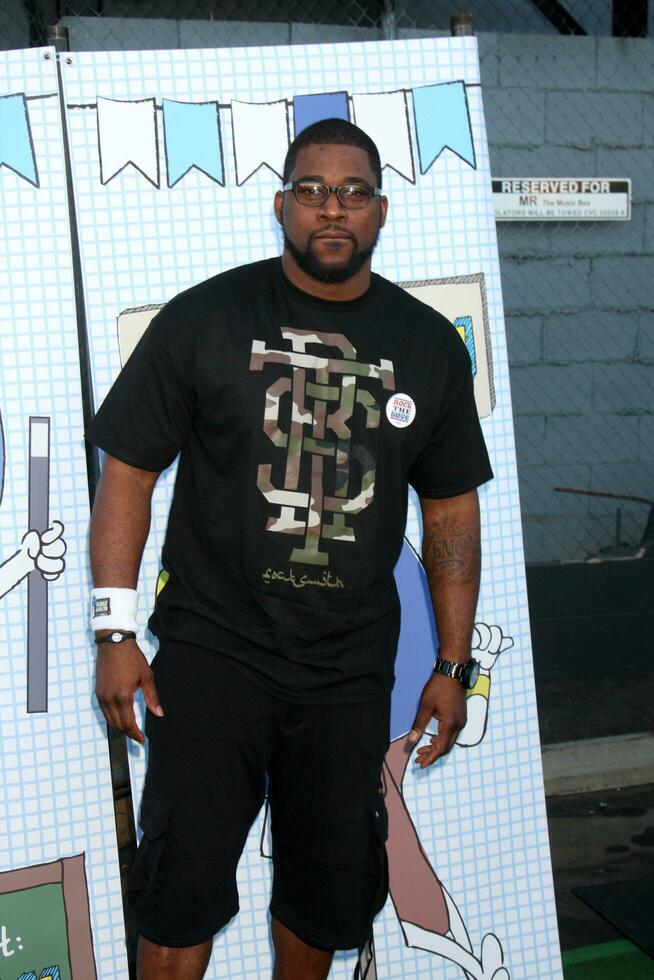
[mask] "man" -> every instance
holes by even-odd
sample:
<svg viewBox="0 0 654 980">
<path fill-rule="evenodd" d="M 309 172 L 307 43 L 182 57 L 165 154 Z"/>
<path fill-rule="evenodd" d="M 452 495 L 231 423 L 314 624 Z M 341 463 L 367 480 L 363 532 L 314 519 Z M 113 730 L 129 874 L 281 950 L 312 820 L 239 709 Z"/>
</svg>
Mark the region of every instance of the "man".
<svg viewBox="0 0 654 980">
<path fill-rule="evenodd" d="M 139 980 L 203 977 L 214 936 L 239 909 L 234 873 L 249 829 L 268 791 L 272 820 L 274 876 L 271 905 L 276 980 L 318 980 L 327 976 L 334 949 L 362 946 L 386 898 L 385 819 L 380 773 L 389 738 L 389 700 L 400 615 L 392 571 L 402 545 L 409 481 L 420 494 L 424 526 L 423 554 L 438 619 L 442 663 L 424 687 L 410 740 L 417 742 L 433 716 L 439 720 L 439 733 L 416 752 L 423 769 L 450 749 L 465 721 L 465 688 L 480 567 L 478 485 L 492 476 L 474 406 L 469 357 L 455 329 L 444 319 L 371 271 L 371 255 L 387 213 L 378 150 L 364 132 L 342 120 L 326 120 L 304 130 L 290 147 L 274 209 L 284 234 L 283 256 L 223 273 L 177 296 L 154 319 L 95 418 L 87 436 L 108 453 L 92 516 L 91 553 L 95 587 L 93 623 L 98 641 L 97 695 L 109 725 L 142 742 L 133 711 L 132 696 L 140 686 L 148 708 L 149 765 L 139 820 L 144 833 L 130 881 L 130 899 L 139 916 Z M 135 591 L 155 481 L 180 452 L 152 627 L 161 644 L 151 670 L 135 642 Z"/>
</svg>

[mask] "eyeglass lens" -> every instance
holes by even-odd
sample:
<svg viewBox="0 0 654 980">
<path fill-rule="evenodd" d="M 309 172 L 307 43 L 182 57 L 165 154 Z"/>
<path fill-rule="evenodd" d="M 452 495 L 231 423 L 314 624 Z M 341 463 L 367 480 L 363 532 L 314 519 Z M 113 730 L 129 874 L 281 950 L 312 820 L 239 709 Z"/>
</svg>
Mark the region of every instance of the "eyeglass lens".
<svg viewBox="0 0 654 980">
<path fill-rule="evenodd" d="M 308 181 L 304 182 L 300 181 L 294 185 L 294 191 L 298 203 L 310 206 L 320 206 L 326 202 L 332 189 L 326 184 Z M 349 209 L 357 209 L 366 207 L 370 200 L 372 195 L 371 189 L 364 185 L 351 183 L 342 185 L 336 188 L 337 197 L 342 206 Z"/>
</svg>

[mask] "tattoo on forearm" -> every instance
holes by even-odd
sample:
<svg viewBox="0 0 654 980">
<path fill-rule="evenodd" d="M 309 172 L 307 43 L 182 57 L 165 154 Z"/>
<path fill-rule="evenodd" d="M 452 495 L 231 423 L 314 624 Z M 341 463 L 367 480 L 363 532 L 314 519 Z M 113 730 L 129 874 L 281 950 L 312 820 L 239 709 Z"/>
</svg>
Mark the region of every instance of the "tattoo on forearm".
<svg viewBox="0 0 654 980">
<path fill-rule="evenodd" d="M 440 522 L 434 522 L 430 527 L 425 529 L 423 540 L 423 560 L 428 577 L 432 582 L 444 579 L 456 579 L 462 583 L 470 581 L 476 576 L 479 564 L 478 544 L 469 530 L 459 526 L 456 519 L 445 519 Z"/>
</svg>

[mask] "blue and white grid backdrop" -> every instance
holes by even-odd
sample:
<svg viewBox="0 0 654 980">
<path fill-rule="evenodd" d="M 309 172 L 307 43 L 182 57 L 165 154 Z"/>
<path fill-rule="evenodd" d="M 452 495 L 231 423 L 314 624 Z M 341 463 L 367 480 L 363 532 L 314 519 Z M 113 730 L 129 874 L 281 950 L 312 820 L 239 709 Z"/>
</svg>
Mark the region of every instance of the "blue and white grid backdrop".
<svg viewBox="0 0 654 980">
<path fill-rule="evenodd" d="M 96 405 L 102 400 L 120 367 L 116 317 L 126 309 L 164 302 L 180 290 L 232 266 L 279 253 L 281 245 L 271 200 L 281 181 L 264 165 L 238 187 L 232 135 L 232 102 L 268 103 L 314 93 L 372 94 L 406 90 L 409 108 L 413 89 L 464 81 L 475 153 L 475 167 L 447 148 L 422 175 L 415 152 L 415 184 L 386 168 L 383 186 L 390 199 L 389 218 L 374 260 L 374 269 L 394 281 L 407 282 L 483 273 L 485 277 L 497 404 L 482 423 L 496 478 L 481 491 L 484 567 L 477 620 L 498 625 L 516 641 L 495 665 L 487 734 L 475 749 L 457 749 L 430 771 L 408 771 L 403 792 L 423 846 L 445 887 L 463 913 L 475 951 L 490 930 L 500 939 L 511 978 L 559 978 L 561 974 L 544 801 L 527 608 L 512 419 L 493 206 L 476 43 L 472 38 L 293 47 L 75 54 L 61 57 Z M 163 127 L 158 125 L 159 188 L 130 164 L 103 184 L 98 139 L 98 99 L 219 102 L 224 186 L 194 168 L 171 188 L 166 185 Z M 262 824 L 256 821 L 239 870 L 242 913 L 216 940 L 209 978 L 241 978 L 268 975 L 271 957 L 266 918 L 270 870 L 258 847 Z M 439 956 L 406 946 L 391 902 L 374 925 L 379 980 L 404 976 L 460 978 L 462 969 Z M 142 568 L 141 622 L 144 627 L 154 592 L 172 482 L 169 472 L 156 489 L 152 530 Z M 88 656 L 79 591 L 73 592 L 70 578 L 70 620 L 81 631 L 75 647 L 83 664 Z M 63 294 L 71 273 L 59 270 L 54 285 L 73 332 L 72 292 Z M 136 789 L 143 782 L 144 754 L 132 746 L 130 762 Z M 420 535 L 418 510 L 412 499 L 406 535 L 417 547 Z M 341 978 L 352 976 L 353 955 L 338 955 L 331 975 Z M 55 227 L 41 201 L 38 235 Z M 80 454 L 81 419 L 73 419 L 72 446 Z M 42 369 L 49 386 L 62 377 L 44 362 Z M 55 84 L 30 80 L 33 89 L 55 92 Z M 20 532 L 20 514 L 1 540 Z M 408 113 L 412 146 L 418 145 L 412 112 Z M 32 411 L 23 395 L 19 412 Z M 23 216 L 21 242 L 27 233 Z"/>
<path fill-rule="evenodd" d="M 38 173 L 38 188 L 7 168 L 1 169 L 2 223 L 0 238 L 0 409 L 4 433 L 5 469 L 0 515 L 0 566 L 18 552 L 29 527 L 29 419 L 33 416 L 50 418 L 49 517 L 64 524 L 66 566 L 59 578 L 48 585 L 47 711 L 27 713 L 27 580 L 21 581 L 0 598 L 0 872 L 46 863 L 85 852 L 96 966 L 101 980 L 125 980 L 127 974 L 121 894 L 106 727 L 92 699 L 94 659 L 89 634 L 86 596 L 89 588 L 87 549 L 89 504 L 84 447 L 80 377 L 59 92 L 54 51 L 32 50 L 0 54 L 0 95 L 22 93 L 26 95 Z M 16 953 L 18 937 L 13 933 L 0 958 L 0 976 L 13 980 L 11 952 Z M 27 954 L 41 923 L 33 921 L 21 923 L 21 944 Z M 32 962 L 37 976 L 52 963 Z M 71 976 L 62 962 L 62 978 Z"/>
</svg>

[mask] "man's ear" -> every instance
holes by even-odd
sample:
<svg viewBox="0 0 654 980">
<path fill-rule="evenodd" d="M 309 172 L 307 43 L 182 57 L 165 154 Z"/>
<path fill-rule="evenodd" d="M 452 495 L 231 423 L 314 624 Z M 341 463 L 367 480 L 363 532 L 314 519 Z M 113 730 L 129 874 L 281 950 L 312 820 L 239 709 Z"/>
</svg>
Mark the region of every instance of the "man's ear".
<svg viewBox="0 0 654 980">
<path fill-rule="evenodd" d="M 383 194 L 380 198 L 380 228 L 384 226 L 386 221 L 387 214 L 388 208 L 388 198 Z"/>
<path fill-rule="evenodd" d="M 274 210 L 275 216 L 277 220 L 280 225 L 282 224 L 282 212 L 284 199 L 284 195 L 282 191 L 276 191 L 274 199 Z"/>
</svg>

